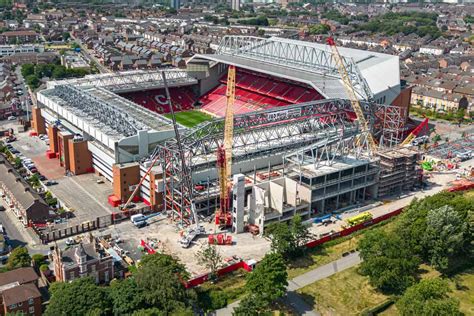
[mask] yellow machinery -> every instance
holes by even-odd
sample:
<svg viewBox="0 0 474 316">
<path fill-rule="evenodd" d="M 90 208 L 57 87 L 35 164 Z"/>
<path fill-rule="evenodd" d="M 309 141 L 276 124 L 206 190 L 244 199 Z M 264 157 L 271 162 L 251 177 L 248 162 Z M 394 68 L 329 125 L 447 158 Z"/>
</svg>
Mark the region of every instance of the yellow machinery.
<svg viewBox="0 0 474 316">
<path fill-rule="evenodd" d="M 350 218 L 346 219 L 347 224 L 350 226 L 354 226 L 361 223 L 365 222 L 372 219 L 373 217 L 371 213 L 369 212 L 364 212 Z"/>
<path fill-rule="evenodd" d="M 327 44 L 331 47 L 338 71 L 340 75 L 349 98 L 353 109 L 359 122 L 362 132 L 366 135 L 369 149 L 374 155 L 377 151 L 377 145 L 370 131 L 369 125 L 364 115 L 360 104 L 349 76 L 346 69 L 342 58 L 340 55 L 335 42 L 333 38 L 329 37 L 327 40 Z"/>
<path fill-rule="evenodd" d="M 223 227 L 228 227 L 232 225 L 232 216 L 230 208 L 230 195 L 231 183 L 229 180 L 231 175 L 232 155 L 233 133 L 233 126 L 234 116 L 233 109 L 235 97 L 235 74 L 236 76 L 235 66 L 229 66 L 227 82 L 227 89 L 226 93 L 227 99 L 225 120 L 224 133 L 224 144 L 217 149 L 217 164 L 220 187 L 220 208 L 216 211 L 215 220 L 216 225 Z"/>
</svg>

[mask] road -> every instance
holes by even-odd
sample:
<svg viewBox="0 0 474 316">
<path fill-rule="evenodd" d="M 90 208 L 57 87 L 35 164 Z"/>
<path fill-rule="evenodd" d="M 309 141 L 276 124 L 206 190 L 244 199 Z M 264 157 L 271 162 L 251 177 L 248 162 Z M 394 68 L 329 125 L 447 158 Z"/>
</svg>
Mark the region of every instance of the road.
<svg viewBox="0 0 474 316">
<path fill-rule="evenodd" d="M 344 270 L 354 266 L 360 263 L 361 259 L 357 251 L 330 263 L 316 268 L 308 272 L 289 280 L 287 288 L 287 295 L 282 299 L 284 303 L 293 308 L 298 315 L 306 315 L 311 316 L 318 315 L 320 314 L 312 310 L 314 307 L 305 302 L 301 296 L 296 291 L 306 286 Z M 216 311 L 216 316 L 226 316 L 231 315 L 234 308 L 238 306 L 239 301 L 230 304 L 225 308 Z"/>
<path fill-rule="evenodd" d="M 95 57 L 93 53 L 89 52 L 89 51 L 85 45 L 83 45 L 82 41 L 78 38 L 73 37 L 73 40 L 79 45 L 81 49 L 81 53 L 84 57 L 84 58 L 90 62 L 92 61 L 96 66 L 100 73 L 110 73 L 113 72 L 101 64 L 99 60 Z"/>
</svg>

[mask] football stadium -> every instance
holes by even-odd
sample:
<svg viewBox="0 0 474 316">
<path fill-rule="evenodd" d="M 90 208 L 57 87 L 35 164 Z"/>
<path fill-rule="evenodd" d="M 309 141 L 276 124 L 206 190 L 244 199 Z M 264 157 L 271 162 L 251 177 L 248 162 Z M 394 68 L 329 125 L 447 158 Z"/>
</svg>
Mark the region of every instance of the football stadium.
<svg viewBox="0 0 474 316">
<path fill-rule="evenodd" d="M 234 178 L 234 204 L 239 206 L 238 215 L 234 215 L 234 231 L 241 232 L 248 223 L 260 226 L 261 232 L 270 222 L 290 220 L 297 213 L 305 219 L 336 211 L 395 190 L 407 189 L 414 185 L 417 174 L 415 168 L 402 172 L 391 170 L 396 159 L 416 160 L 417 152 L 389 149 L 404 139 L 413 127 L 408 118 L 409 91 L 401 91 L 398 56 L 339 47 L 342 61 L 378 144 L 388 149 L 379 154 L 371 152 L 361 144 L 361 130 L 336 64 L 336 58 L 328 45 L 300 41 L 283 38 L 261 38 L 246 36 L 225 36 L 215 54 L 194 56 L 188 60 L 186 69 L 168 69 L 161 71 L 135 71 L 90 75 L 83 78 L 49 82 L 47 88 L 37 93 L 37 104 L 33 111 L 33 126 L 38 134 L 48 134 L 50 141 L 48 157 L 62 161 L 75 160 L 64 164 L 65 169 L 74 174 L 96 172 L 110 181 L 115 191 L 108 201 L 115 206 L 125 203 L 142 177 L 146 175 L 135 200 L 140 200 L 153 210 L 167 210 L 183 221 L 190 222 L 192 214 L 186 209 L 184 194 L 192 199 L 198 216 L 212 215 L 218 204 L 219 192 L 216 151 L 223 144 L 227 97 L 227 77 L 229 66 L 235 67 L 234 126 L 232 148 L 232 174 Z M 180 141 L 176 136 L 170 111 L 175 112 Z M 185 174 L 190 174 L 193 189 L 186 191 Z M 166 99 L 164 74 L 171 102 Z"/>
</svg>

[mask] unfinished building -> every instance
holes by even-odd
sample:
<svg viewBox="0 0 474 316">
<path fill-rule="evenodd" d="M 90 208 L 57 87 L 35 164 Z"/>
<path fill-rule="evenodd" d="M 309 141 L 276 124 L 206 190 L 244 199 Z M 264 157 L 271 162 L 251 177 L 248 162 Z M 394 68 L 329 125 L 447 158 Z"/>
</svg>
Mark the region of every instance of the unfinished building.
<svg viewBox="0 0 474 316">
<path fill-rule="evenodd" d="M 390 195 L 399 194 L 403 191 L 414 189 L 415 184 L 419 183 L 421 173 L 421 169 L 418 164 L 420 157 L 419 151 L 407 148 L 397 148 L 377 153 L 380 160 L 380 167 L 381 169 L 378 186 L 378 195 L 382 197 Z"/>
</svg>

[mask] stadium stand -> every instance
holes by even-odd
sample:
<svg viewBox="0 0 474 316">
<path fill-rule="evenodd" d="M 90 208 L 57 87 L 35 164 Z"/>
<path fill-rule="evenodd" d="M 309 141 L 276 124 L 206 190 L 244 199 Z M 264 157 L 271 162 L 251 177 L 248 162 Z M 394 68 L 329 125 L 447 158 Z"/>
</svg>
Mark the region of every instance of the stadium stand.
<svg viewBox="0 0 474 316">
<path fill-rule="evenodd" d="M 239 114 L 304 102 L 323 99 L 323 96 L 311 87 L 298 83 L 284 80 L 262 74 L 253 73 L 246 70 L 239 69 L 236 78 L 236 85 L 234 113 Z M 135 92 L 120 94 L 124 97 L 136 103 L 160 114 L 165 114 L 170 112 L 163 89 L 156 89 L 142 92 Z M 220 80 L 220 84 L 199 99 L 202 109 L 209 113 L 222 117 L 225 115 L 226 99 L 226 74 Z M 193 109 L 197 98 L 189 87 L 180 87 L 178 88 L 170 88 L 170 94 L 174 107 L 174 111 L 179 112 Z"/>
<path fill-rule="evenodd" d="M 323 99 L 324 97 L 311 87 L 302 86 L 302 84 L 279 80 L 273 77 L 252 73 L 239 69 L 236 76 L 236 97 L 234 109 L 234 113 L 238 114 L 250 112 L 258 110 Z M 221 84 L 200 99 L 203 109 L 218 116 L 225 116 L 225 111 L 226 99 L 225 95 L 226 91 L 226 75 L 220 79 Z"/>
<path fill-rule="evenodd" d="M 166 95 L 164 89 L 156 89 L 147 91 L 124 93 L 120 95 L 144 107 L 161 114 L 165 114 L 170 112 L 170 109 L 166 101 Z M 196 97 L 189 87 L 182 87 L 178 88 L 170 88 L 170 95 L 175 111 L 186 111 L 194 108 L 193 105 L 195 103 Z"/>
</svg>

